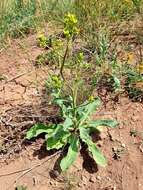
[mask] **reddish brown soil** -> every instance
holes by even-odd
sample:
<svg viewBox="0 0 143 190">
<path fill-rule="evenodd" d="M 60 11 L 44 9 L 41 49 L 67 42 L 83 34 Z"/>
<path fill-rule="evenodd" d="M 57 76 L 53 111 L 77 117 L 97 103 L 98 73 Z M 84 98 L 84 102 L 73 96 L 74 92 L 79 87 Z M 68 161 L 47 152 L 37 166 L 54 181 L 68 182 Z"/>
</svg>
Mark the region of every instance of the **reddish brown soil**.
<svg viewBox="0 0 143 190">
<path fill-rule="evenodd" d="M 106 156 L 108 160 L 108 166 L 104 168 L 97 167 L 93 160 L 86 154 L 85 150 L 81 152 L 76 162 L 67 173 L 59 175 L 58 166 L 59 154 L 50 159 L 51 155 L 45 151 L 44 147 L 41 147 L 43 140 L 39 138 L 39 139 L 32 143 L 23 141 L 24 136 L 27 129 L 28 128 L 39 120 L 41 121 L 43 115 L 48 116 L 47 120 L 53 119 L 57 114 L 55 108 L 46 105 L 47 97 L 43 92 L 41 87 L 47 77 L 48 66 L 37 69 L 33 66 L 33 62 L 38 54 L 42 52 L 42 50 L 36 47 L 35 37 L 34 35 L 22 40 L 17 40 L 12 43 L 8 49 L 3 51 L 0 55 L 0 74 L 5 75 L 8 81 L 23 73 L 24 75 L 14 80 L 8 82 L 0 81 L 0 165 L 0 190 L 13 190 L 18 185 L 22 185 L 27 186 L 28 190 L 51 190 L 56 189 L 99 190 L 143 190 L 143 138 L 142 134 L 143 130 L 143 105 L 140 103 L 133 103 L 126 98 L 122 97 L 119 103 L 113 106 L 109 103 L 106 108 L 103 109 L 93 116 L 95 118 L 113 118 L 118 120 L 120 124 L 117 129 L 107 130 L 107 129 L 102 132 L 97 143 L 100 148 Z M 137 134 L 133 136 L 130 134 L 132 130 L 136 130 Z M 5 142 L 5 147 L 3 146 L 3 142 Z M 37 166 L 36 169 L 32 167 Z"/>
</svg>

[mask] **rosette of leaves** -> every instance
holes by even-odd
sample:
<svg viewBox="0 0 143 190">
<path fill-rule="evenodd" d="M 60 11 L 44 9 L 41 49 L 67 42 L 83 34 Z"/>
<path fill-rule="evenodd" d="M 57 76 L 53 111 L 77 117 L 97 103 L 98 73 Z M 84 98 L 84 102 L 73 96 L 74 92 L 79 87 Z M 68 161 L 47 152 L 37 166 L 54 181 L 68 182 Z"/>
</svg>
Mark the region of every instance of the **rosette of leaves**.
<svg viewBox="0 0 143 190">
<path fill-rule="evenodd" d="M 68 148 L 67 155 L 61 160 L 60 165 L 62 171 L 66 171 L 74 162 L 80 150 L 81 146 L 81 142 L 84 142 L 87 146 L 90 154 L 98 165 L 102 166 L 106 166 L 106 159 L 97 147 L 97 146 L 92 140 L 91 134 L 95 132 L 100 131 L 100 127 L 98 126 L 105 126 L 109 127 L 114 128 L 116 127 L 118 123 L 116 121 L 112 120 L 91 120 L 90 116 L 93 112 L 97 110 L 101 103 L 99 98 L 93 99 L 93 98 L 76 107 L 73 106 L 73 98 L 70 96 L 64 99 L 60 98 L 60 96 L 55 96 L 54 103 L 59 106 L 61 111 L 61 115 L 64 121 L 64 122 L 57 124 L 50 124 L 46 125 L 42 124 L 37 124 L 32 127 L 27 133 L 26 139 L 36 138 L 39 135 L 43 133 L 45 134 L 45 141 L 47 149 L 48 150 L 56 149 L 57 150 L 61 149 L 68 146 Z"/>
</svg>

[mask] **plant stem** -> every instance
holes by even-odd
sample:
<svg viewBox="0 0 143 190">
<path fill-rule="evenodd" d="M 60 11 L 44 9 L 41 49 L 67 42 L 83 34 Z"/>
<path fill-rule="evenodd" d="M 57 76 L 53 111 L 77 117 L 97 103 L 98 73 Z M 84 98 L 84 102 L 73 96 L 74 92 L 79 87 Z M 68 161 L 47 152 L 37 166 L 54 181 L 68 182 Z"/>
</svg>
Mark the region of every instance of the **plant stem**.
<svg viewBox="0 0 143 190">
<path fill-rule="evenodd" d="M 65 52 L 61 66 L 60 70 L 60 74 L 63 80 L 65 80 L 63 73 L 63 71 L 66 59 L 69 49 L 69 39 L 67 39 L 66 49 Z"/>
</svg>

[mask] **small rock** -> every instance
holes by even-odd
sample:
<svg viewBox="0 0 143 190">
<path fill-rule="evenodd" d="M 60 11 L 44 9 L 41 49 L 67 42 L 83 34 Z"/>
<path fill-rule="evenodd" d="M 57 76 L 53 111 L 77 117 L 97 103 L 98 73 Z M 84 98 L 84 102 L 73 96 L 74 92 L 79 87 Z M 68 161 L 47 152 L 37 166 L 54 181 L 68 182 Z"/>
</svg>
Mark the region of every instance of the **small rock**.
<svg viewBox="0 0 143 190">
<path fill-rule="evenodd" d="M 96 181 L 96 180 L 95 176 L 91 176 L 89 180 L 91 183 L 95 183 Z"/>
<path fill-rule="evenodd" d="M 97 145 L 98 147 L 102 147 L 103 145 L 103 141 L 99 141 Z"/>
<path fill-rule="evenodd" d="M 110 139 L 113 141 L 120 141 L 120 138 L 116 131 L 109 131 Z"/>
<path fill-rule="evenodd" d="M 39 183 L 39 179 L 37 177 L 33 176 L 33 186 L 35 186 Z"/>
<path fill-rule="evenodd" d="M 101 180 L 101 176 L 97 176 L 96 178 L 97 180 Z"/>
<path fill-rule="evenodd" d="M 127 146 L 123 143 L 122 142 L 121 147 L 125 148 Z"/>
<path fill-rule="evenodd" d="M 84 176 L 82 176 L 81 179 L 83 184 L 86 185 L 87 183 L 87 178 Z"/>
<path fill-rule="evenodd" d="M 82 183 L 80 181 L 78 184 L 78 187 L 82 187 Z"/>
<path fill-rule="evenodd" d="M 111 178 L 110 177 L 106 177 L 107 180 L 110 181 L 111 181 Z"/>
<path fill-rule="evenodd" d="M 51 185 L 55 185 L 53 181 L 52 180 L 48 183 Z"/>
<path fill-rule="evenodd" d="M 141 153 L 143 153 L 143 144 L 141 144 L 139 148 Z"/>
</svg>

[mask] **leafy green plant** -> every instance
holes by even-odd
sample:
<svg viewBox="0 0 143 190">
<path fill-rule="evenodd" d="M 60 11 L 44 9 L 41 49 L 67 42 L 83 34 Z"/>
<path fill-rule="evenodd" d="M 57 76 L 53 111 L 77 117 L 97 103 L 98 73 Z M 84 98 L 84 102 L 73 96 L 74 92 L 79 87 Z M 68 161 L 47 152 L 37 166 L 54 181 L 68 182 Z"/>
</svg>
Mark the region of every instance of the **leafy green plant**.
<svg viewBox="0 0 143 190">
<path fill-rule="evenodd" d="M 67 155 L 63 159 L 60 164 L 62 171 L 66 171 L 75 160 L 80 149 L 80 145 L 81 141 L 87 144 L 89 152 L 93 155 L 92 156 L 96 162 L 98 164 L 102 166 L 106 166 L 106 161 L 104 157 L 100 152 L 97 147 L 95 143 L 93 142 L 91 137 L 90 134 L 99 130 L 98 126 L 107 126 L 113 128 L 117 126 L 117 122 L 112 120 L 91 120 L 90 117 L 93 112 L 98 108 L 100 104 L 100 100 L 99 99 L 95 99 L 92 101 L 87 101 L 85 102 L 81 105 L 77 107 L 74 106 L 73 99 L 72 97 L 68 97 L 67 99 L 62 99 L 58 97 L 54 99 L 54 101 L 61 109 L 61 113 L 62 117 L 64 120 L 64 122 L 59 124 L 48 124 L 50 125 L 37 124 L 30 129 L 27 133 L 26 139 L 30 139 L 39 135 L 43 133 L 46 133 L 45 139 L 47 150 L 55 149 L 59 149 L 66 146 L 67 145 L 69 146 Z"/>
<path fill-rule="evenodd" d="M 142 12 L 141 11 L 142 0 L 132 0 L 133 4 L 135 7 L 138 13 Z"/>
<path fill-rule="evenodd" d="M 36 57 L 35 64 L 36 66 L 47 65 L 48 65 L 50 61 L 49 56 L 49 54 L 47 53 L 43 53 L 41 54 Z"/>
<path fill-rule="evenodd" d="M 38 35 L 37 39 L 37 43 L 39 47 L 44 48 L 45 48 L 45 49 L 50 47 L 51 43 L 50 45 L 50 39 L 47 38 L 49 37 L 45 36 L 47 35 L 42 34 Z"/>
<path fill-rule="evenodd" d="M 66 46 L 64 51 L 63 58 L 60 63 L 59 74 L 57 75 L 50 75 L 50 77 L 46 84 L 51 93 L 52 99 L 51 103 L 57 105 L 60 109 L 60 115 L 63 121 L 57 124 L 52 123 L 45 125 L 40 123 L 33 126 L 27 133 L 26 138 L 28 139 L 35 138 L 41 134 L 45 133 L 45 141 L 47 150 L 57 149 L 58 150 L 62 148 L 68 148 L 67 155 L 61 160 L 60 165 L 62 171 L 66 171 L 75 161 L 79 151 L 81 147 L 81 143 L 86 143 L 89 152 L 98 165 L 102 166 L 106 166 L 106 160 L 102 153 L 98 149 L 96 144 L 92 140 L 92 133 L 96 132 L 101 130 L 101 126 L 105 126 L 114 128 L 118 125 L 117 121 L 111 120 L 102 120 L 98 119 L 94 120 L 91 119 L 91 115 L 97 110 L 101 103 L 99 97 L 95 98 L 91 96 L 80 104 L 78 103 L 79 89 L 81 85 L 81 74 L 85 68 L 83 61 L 83 55 L 81 52 L 77 55 L 74 67 L 69 67 L 72 71 L 73 74 L 70 82 L 66 80 L 65 68 L 65 64 L 68 59 L 68 56 L 70 52 L 70 48 L 74 40 L 73 37 L 78 34 L 77 23 L 77 19 L 75 15 L 69 13 L 65 16 L 64 23 L 64 32 L 66 39 Z M 66 87 L 68 90 L 68 94 L 63 93 Z"/>
<path fill-rule="evenodd" d="M 56 38 L 55 38 L 51 36 L 48 37 L 42 34 L 38 36 L 37 40 L 38 46 L 42 48 L 47 49 L 46 54 L 45 52 L 41 54 L 36 57 L 36 62 L 35 60 L 36 65 L 43 65 L 52 64 L 59 65 L 60 60 L 62 52 L 63 44 L 63 43 L 60 39 Z"/>
<path fill-rule="evenodd" d="M 28 190 L 27 187 L 23 186 L 18 186 L 14 189 L 17 190 Z"/>
</svg>

